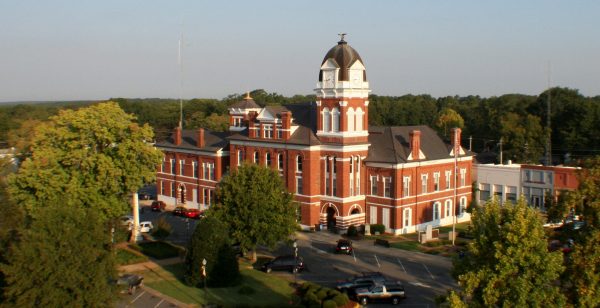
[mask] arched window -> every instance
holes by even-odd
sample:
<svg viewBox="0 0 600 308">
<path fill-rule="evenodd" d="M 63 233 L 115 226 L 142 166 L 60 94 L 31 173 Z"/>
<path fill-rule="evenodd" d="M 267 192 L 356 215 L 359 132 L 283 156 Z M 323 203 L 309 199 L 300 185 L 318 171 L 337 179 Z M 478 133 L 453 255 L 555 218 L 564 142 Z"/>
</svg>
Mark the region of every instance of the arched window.
<svg viewBox="0 0 600 308">
<path fill-rule="evenodd" d="M 355 119 L 356 117 L 355 124 L 355 130 L 358 131 L 362 131 L 363 129 L 363 125 L 364 113 L 360 107 L 358 107 L 355 112 Z"/>
<path fill-rule="evenodd" d="M 452 201 L 450 200 L 446 200 L 445 203 L 445 217 L 450 217 L 452 214 Z"/>
<path fill-rule="evenodd" d="M 259 160 L 259 155 L 258 151 L 255 151 L 254 153 L 253 162 L 256 164 L 258 164 Z"/>
<path fill-rule="evenodd" d="M 298 172 L 302 172 L 302 158 L 299 154 L 296 158 L 296 171 Z"/>
<path fill-rule="evenodd" d="M 332 120 L 331 122 L 332 124 L 331 131 L 334 132 L 338 132 L 339 130 L 339 111 L 337 108 L 333 108 L 331 113 L 332 117 L 331 116 Z"/>
<path fill-rule="evenodd" d="M 441 206 L 440 202 L 435 202 L 433 205 L 433 220 L 439 220 L 440 218 L 440 211 Z"/>
<path fill-rule="evenodd" d="M 328 108 L 326 107 L 324 107 L 322 113 L 322 126 L 323 124 L 322 130 L 325 132 L 327 132 L 331 130 L 331 115 Z"/>
<path fill-rule="evenodd" d="M 354 131 L 355 129 L 355 113 L 353 108 L 351 107 L 350 107 L 347 112 L 348 127 L 347 131 Z"/>
<path fill-rule="evenodd" d="M 411 226 L 412 218 L 412 212 L 410 208 L 405 208 L 403 212 L 403 227 L 407 227 Z"/>
<path fill-rule="evenodd" d="M 270 153 L 266 153 L 265 156 L 265 162 L 267 167 L 270 167 L 271 165 L 271 155 Z"/>
</svg>

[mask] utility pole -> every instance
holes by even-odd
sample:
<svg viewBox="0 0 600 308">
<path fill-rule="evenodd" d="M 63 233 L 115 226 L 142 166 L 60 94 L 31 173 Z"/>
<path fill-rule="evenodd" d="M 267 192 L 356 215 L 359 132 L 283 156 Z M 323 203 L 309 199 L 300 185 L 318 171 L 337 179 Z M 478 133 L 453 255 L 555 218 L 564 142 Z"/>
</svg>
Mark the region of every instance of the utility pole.
<svg viewBox="0 0 600 308">
<path fill-rule="evenodd" d="M 502 146 L 503 142 L 502 144 L 502 138 L 500 138 L 498 145 L 499 145 L 500 151 L 500 165 L 504 164 L 503 163 L 503 159 Z"/>
<path fill-rule="evenodd" d="M 472 151 L 472 143 L 473 137 L 471 136 L 469 136 L 469 151 Z"/>
</svg>

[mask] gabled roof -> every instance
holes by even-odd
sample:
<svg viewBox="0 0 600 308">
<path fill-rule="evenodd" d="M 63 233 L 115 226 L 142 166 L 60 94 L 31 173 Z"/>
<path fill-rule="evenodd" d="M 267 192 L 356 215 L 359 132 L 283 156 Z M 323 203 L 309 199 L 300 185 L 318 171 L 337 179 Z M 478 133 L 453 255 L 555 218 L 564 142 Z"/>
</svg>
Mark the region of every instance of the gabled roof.
<svg viewBox="0 0 600 308">
<path fill-rule="evenodd" d="M 181 149 L 200 150 L 210 152 L 215 152 L 224 149 L 228 150 L 228 143 L 227 137 L 232 133 L 228 132 L 212 132 L 205 129 L 204 131 L 205 145 L 203 148 L 198 148 L 197 145 L 198 132 L 195 128 L 194 130 L 182 130 L 182 141 L 180 145 L 175 145 L 174 133 L 164 141 L 158 142 L 155 145 L 160 148 L 174 148 Z"/>
<path fill-rule="evenodd" d="M 253 99 L 248 96 L 241 101 L 235 103 L 229 106 L 229 108 L 244 109 L 261 108 Z"/>
<path fill-rule="evenodd" d="M 367 158 L 364 160 L 368 162 L 393 163 L 406 163 L 420 160 L 407 160 L 411 152 L 410 145 L 410 131 L 417 130 L 421 131 L 420 140 L 420 144 L 421 150 L 425 156 L 424 161 L 450 158 L 451 146 L 443 141 L 433 129 L 427 126 L 421 125 L 419 126 L 381 127 L 370 126 L 369 131 L 369 143 L 371 144 Z M 466 155 L 472 155 L 467 151 Z"/>
</svg>

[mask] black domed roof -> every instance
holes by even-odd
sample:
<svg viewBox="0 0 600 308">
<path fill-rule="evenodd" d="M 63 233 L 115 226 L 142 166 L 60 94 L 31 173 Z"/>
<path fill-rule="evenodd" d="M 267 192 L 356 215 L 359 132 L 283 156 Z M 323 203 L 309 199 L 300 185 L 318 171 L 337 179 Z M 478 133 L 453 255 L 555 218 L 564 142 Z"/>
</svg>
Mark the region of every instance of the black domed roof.
<svg viewBox="0 0 600 308">
<path fill-rule="evenodd" d="M 339 74 L 338 81 L 349 81 L 349 74 L 348 70 L 356 61 L 360 61 L 364 66 L 364 63 L 356 50 L 347 44 L 347 42 L 342 39 L 332 48 L 328 51 L 323 60 L 321 65 L 323 65 L 327 60 L 331 59 L 336 62 L 340 69 Z M 319 75 L 319 81 L 322 81 L 322 69 Z M 366 81 L 366 71 L 363 75 L 363 81 Z"/>
</svg>

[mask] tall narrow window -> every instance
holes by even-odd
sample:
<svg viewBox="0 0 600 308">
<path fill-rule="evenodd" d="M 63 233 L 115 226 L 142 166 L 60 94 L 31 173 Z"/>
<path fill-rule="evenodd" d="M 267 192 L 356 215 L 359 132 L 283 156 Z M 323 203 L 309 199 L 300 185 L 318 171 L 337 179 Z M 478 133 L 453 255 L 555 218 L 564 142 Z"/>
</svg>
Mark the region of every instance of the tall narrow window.
<svg viewBox="0 0 600 308">
<path fill-rule="evenodd" d="M 355 130 L 358 131 L 362 131 L 363 129 L 363 122 L 364 116 L 363 118 L 364 113 L 362 109 L 359 107 L 358 107 L 355 112 L 355 118 L 356 116 L 355 125 Z"/>
<path fill-rule="evenodd" d="M 179 175 L 184 175 L 184 170 L 185 160 L 179 160 Z"/>
<path fill-rule="evenodd" d="M 445 170 L 445 189 L 450 189 L 451 185 L 451 171 L 447 170 L 446 172 Z"/>
<path fill-rule="evenodd" d="M 303 194 L 303 183 L 302 178 L 301 176 L 297 176 L 296 179 L 296 193 L 299 194 Z"/>
<path fill-rule="evenodd" d="M 351 107 L 349 107 L 347 113 L 347 124 L 348 128 L 347 131 L 354 131 L 355 129 L 355 113 L 353 108 Z"/>
<path fill-rule="evenodd" d="M 460 198 L 459 209 L 459 214 L 463 214 L 466 210 L 467 204 L 467 199 L 466 197 L 462 197 Z"/>
<path fill-rule="evenodd" d="M 175 184 L 176 183 L 170 182 L 170 189 L 171 193 L 170 196 L 172 197 L 176 197 Z"/>
<path fill-rule="evenodd" d="M 337 108 L 333 108 L 331 113 L 332 115 L 332 120 L 331 124 L 332 126 L 331 131 L 334 132 L 338 132 L 339 130 L 339 116 L 340 114 Z"/>
<path fill-rule="evenodd" d="M 330 195 L 331 193 L 331 177 L 330 172 L 331 168 L 330 166 L 331 162 L 328 155 L 325 158 L 325 195 Z"/>
<path fill-rule="evenodd" d="M 451 215 L 452 201 L 450 200 L 446 200 L 445 203 L 445 217 L 450 217 Z"/>
<path fill-rule="evenodd" d="M 281 153 L 277 155 L 278 165 L 278 170 L 282 171 L 283 169 L 284 164 L 283 159 L 283 153 L 282 155 Z"/>
<path fill-rule="evenodd" d="M 253 158 L 253 162 L 256 164 L 258 164 L 259 160 L 259 155 L 258 151 L 255 151 L 254 154 Z"/>
<path fill-rule="evenodd" d="M 301 171 L 302 173 L 302 167 L 303 167 L 302 165 L 303 161 L 302 163 L 302 158 L 299 154 L 296 158 L 296 171 L 300 173 Z"/>
<path fill-rule="evenodd" d="M 460 169 L 460 186 L 462 187 L 466 186 L 466 169 Z"/>
<path fill-rule="evenodd" d="M 193 171 L 193 176 L 194 178 L 198 178 L 198 163 L 197 161 L 193 161 L 192 163 Z"/>
<path fill-rule="evenodd" d="M 332 194 L 333 196 L 337 196 L 337 162 L 335 156 L 332 161 Z"/>
<path fill-rule="evenodd" d="M 331 115 L 329 109 L 326 107 L 324 107 L 322 113 L 322 119 L 323 131 L 325 132 L 329 132 L 331 129 Z"/>
<path fill-rule="evenodd" d="M 390 198 L 391 197 L 391 193 L 392 179 L 391 177 L 384 177 L 384 197 Z"/>
<path fill-rule="evenodd" d="M 433 205 L 433 220 L 439 220 L 440 218 L 440 210 L 441 204 L 439 202 L 435 202 Z"/>
<path fill-rule="evenodd" d="M 440 185 L 440 174 L 439 172 L 435 172 L 434 175 L 434 191 L 439 191 Z"/>
<path fill-rule="evenodd" d="M 266 153 L 265 156 L 265 163 L 267 167 L 270 167 L 271 165 L 271 155 L 270 153 Z"/>
<path fill-rule="evenodd" d="M 243 156 L 243 152 L 240 150 L 238 150 L 237 153 L 237 165 L 240 166 L 243 164 L 244 157 Z"/>
<path fill-rule="evenodd" d="M 410 183 L 411 181 L 409 176 L 404 176 L 403 179 L 403 197 L 407 197 L 410 196 Z"/>
<path fill-rule="evenodd" d="M 376 195 L 378 194 L 377 189 L 377 176 L 372 176 L 370 177 L 371 183 L 371 195 Z"/>
<path fill-rule="evenodd" d="M 204 163 L 202 164 L 203 168 L 203 179 L 208 180 L 209 178 L 209 172 L 208 163 Z"/>
<path fill-rule="evenodd" d="M 349 170 L 349 178 L 348 182 L 349 190 L 351 196 L 354 196 L 354 161 L 351 157 L 350 159 Z"/>
<path fill-rule="evenodd" d="M 356 187 L 355 191 L 356 195 L 360 195 L 361 194 L 360 185 L 360 168 L 361 164 L 360 159 L 359 157 L 355 157 L 355 171 L 356 169 L 355 175 L 356 173 L 355 182 Z"/>
<path fill-rule="evenodd" d="M 403 212 L 403 227 L 407 227 L 411 226 L 411 219 L 412 221 L 411 214 L 411 209 L 409 208 L 405 208 Z"/>
<path fill-rule="evenodd" d="M 171 169 L 171 174 L 176 174 L 176 170 L 175 159 L 171 159 L 170 161 Z"/>
<path fill-rule="evenodd" d="M 166 185 L 165 181 L 162 181 L 160 187 L 161 191 L 160 189 L 160 194 L 163 195 L 165 195 L 166 191 Z"/>
<path fill-rule="evenodd" d="M 209 168 L 209 180 L 215 180 L 215 172 L 214 163 L 210 163 L 208 164 Z"/>
<path fill-rule="evenodd" d="M 163 156 L 163 158 L 160 171 L 164 173 L 165 171 L 166 170 L 167 170 L 166 164 L 166 160 Z"/>
<path fill-rule="evenodd" d="M 422 174 L 421 177 L 421 183 L 422 187 L 421 192 L 423 194 L 427 193 L 428 183 L 427 182 L 428 178 L 427 174 Z"/>
</svg>

